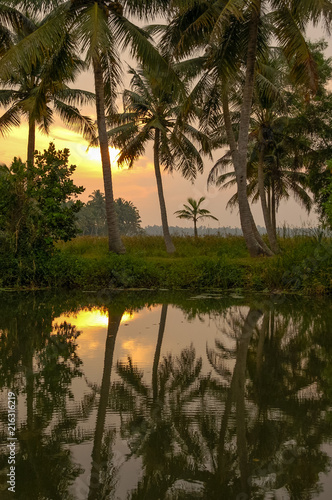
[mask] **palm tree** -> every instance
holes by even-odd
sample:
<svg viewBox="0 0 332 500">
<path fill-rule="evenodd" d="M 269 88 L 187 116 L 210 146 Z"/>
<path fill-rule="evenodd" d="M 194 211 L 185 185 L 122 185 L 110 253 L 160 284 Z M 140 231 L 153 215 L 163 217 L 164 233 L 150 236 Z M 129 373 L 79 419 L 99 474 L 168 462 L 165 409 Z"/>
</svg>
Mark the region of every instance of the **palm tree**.
<svg viewBox="0 0 332 500">
<path fill-rule="evenodd" d="M 125 249 L 121 240 L 114 203 L 112 176 L 105 117 L 105 113 L 113 114 L 115 108 L 116 86 L 120 79 L 120 58 L 117 51 L 117 46 L 126 47 L 131 44 L 132 53 L 152 66 L 158 68 L 160 72 L 165 74 L 168 69 L 168 64 L 160 55 L 151 43 L 147 32 L 131 23 L 123 14 L 125 5 L 129 14 L 137 14 L 141 16 L 149 10 L 154 11 L 163 1 L 150 0 L 144 3 L 131 0 L 122 2 L 101 0 L 97 2 L 93 0 L 69 0 L 65 2 L 54 0 L 50 3 L 40 0 L 37 8 L 43 8 L 47 10 L 57 6 L 50 14 L 47 22 L 39 29 L 17 45 L 14 50 L 10 51 L 0 60 L 0 76 L 2 80 L 12 74 L 13 68 L 22 67 L 29 71 L 35 62 L 42 59 L 43 52 L 53 46 L 59 46 L 66 32 L 72 34 L 76 40 L 77 45 L 84 53 L 87 66 L 92 66 L 94 76 L 96 103 L 97 125 L 101 155 L 107 218 L 109 242 L 109 250 L 118 253 L 125 253 Z M 13 0 L 15 4 L 25 8 L 31 6 L 31 2 L 24 0 Z M 168 72 L 170 81 L 176 79 L 173 73 Z"/>
<path fill-rule="evenodd" d="M 198 237 L 197 226 L 197 220 L 205 218 L 209 218 L 219 221 L 216 217 L 210 214 L 209 210 L 200 208 L 201 203 L 205 200 L 205 197 L 202 197 L 197 201 L 189 197 L 187 201 L 188 201 L 188 205 L 184 204 L 184 209 L 176 211 L 175 214 L 178 214 L 177 217 L 183 219 L 192 220 L 194 224 L 194 235 L 196 239 Z"/>
<path fill-rule="evenodd" d="M 173 253 L 175 249 L 170 235 L 160 167 L 162 163 L 166 171 L 177 169 L 187 178 L 194 180 L 198 172 L 203 171 L 203 162 L 200 153 L 209 151 L 208 146 L 209 140 L 207 136 L 196 129 L 187 121 L 183 118 L 179 101 L 181 94 L 178 88 L 169 84 L 165 87 L 164 76 L 146 68 L 141 67 L 137 70 L 130 68 L 132 90 L 125 90 L 123 95 L 124 113 L 110 117 L 110 121 L 115 127 L 109 131 L 110 140 L 113 145 L 121 150 L 118 160 L 118 165 L 127 164 L 131 167 L 144 151 L 149 141 L 153 141 L 154 155 L 154 164 L 165 244 L 168 253 Z M 199 150 L 194 145 L 194 141 L 201 145 L 203 149 Z"/>
<path fill-rule="evenodd" d="M 19 126 L 21 115 L 26 116 L 29 127 L 28 137 L 27 160 L 32 163 L 35 151 L 35 129 L 37 123 L 42 132 L 48 134 L 50 126 L 53 121 L 53 111 L 57 112 L 68 127 L 83 134 L 84 138 L 90 141 L 95 137 L 95 128 L 92 120 L 88 117 L 81 114 L 74 104 L 88 104 L 94 100 L 94 93 L 71 88 L 66 84 L 74 81 L 76 75 L 84 66 L 83 62 L 73 53 L 73 41 L 71 35 L 67 34 L 63 38 L 60 46 L 45 53 L 43 59 L 34 64 L 28 72 L 22 67 L 14 71 L 3 83 L 8 87 L 0 90 L 0 105 L 8 108 L 0 118 L 0 132 L 4 137 L 13 127 Z M 36 31 L 45 23 L 45 19 L 39 22 L 35 19 L 20 14 L 20 21 L 13 19 L 13 31 L 7 31 L 8 39 L 5 50 L 9 50 L 23 38 Z"/>
<path fill-rule="evenodd" d="M 312 200 L 307 192 L 308 180 L 308 173 L 285 167 L 284 169 L 280 164 L 269 162 L 270 158 L 266 157 L 266 161 L 264 169 L 264 189 L 267 202 L 268 217 L 270 218 L 274 235 L 276 236 L 276 216 L 281 201 L 290 199 L 291 194 L 295 200 L 309 212 L 312 206 Z M 229 171 L 225 173 L 221 173 L 223 170 L 228 169 L 231 163 L 227 158 L 221 158 L 218 163 L 219 174 L 217 174 L 213 182 L 223 190 L 236 185 L 236 174 L 234 170 Z M 258 184 L 257 164 L 248 162 L 248 175 L 247 192 L 248 198 L 253 204 L 261 199 Z M 236 192 L 228 201 L 227 206 L 231 208 L 238 205 L 238 197 Z"/>
<path fill-rule="evenodd" d="M 250 124 L 250 131 L 249 144 L 250 151 L 247 164 L 247 197 L 254 202 L 260 200 L 268 237 L 272 251 L 278 254 L 279 250 L 276 233 L 276 212 L 282 198 L 288 199 L 290 191 L 298 201 L 309 211 L 311 207 L 312 202 L 306 190 L 308 183 L 308 175 L 302 171 L 305 163 L 305 159 L 310 149 L 303 130 L 299 131 L 299 119 L 295 114 L 295 106 L 285 104 L 294 102 L 294 98 L 299 92 L 298 88 L 290 85 L 285 61 L 278 52 L 271 50 L 265 58 L 260 60 L 257 70 L 254 99 Z M 214 183 L 223 188 L 236 184 L 236 171 L 225 172 L 233 163 L 229 149 L 216 163 L 210 172 L 208 183 Z M 239 115 L 236 110 L 236 105 L 239 100 L 238 92 L 234 91 L 232 97 L 232 105 L 235 110 L 230 115 L 234 130 L 238 130 Z M 238 197 L 237 192 L 229 201 L 228 206 L 238 205 Z M 223 131 L 222 126 L 218 125 L 215 129 L 214 133 L 222 137 Z M 224 123 L 221 116 L 218 123 Z"/>
<path fill-rule="evenodd" d="M 318 4 L 308 0 L 277 1 L 261 0 L 244 1 L 234 0 L 226 1 L 218 0 L 212 2 L 184 3 L 177 0 L 172 4 L 179 9 L 164 40 L 164 46 L 173 47 L 174 56 L 181 57 L 189 54 L 198 47 L 208 49 L 207 65 L 212 79 L 216 82 L 222 82 L 223 90 L 219 98 L 219 104 L 223 109 L 225 128 L 236 174 L 241 224 L 242 229 L 250 255 L 255 256 L 269 252 L 259 236 L 249 205 L 247 195 L 247 161 L 250 120 L 254 89 L 258 51 L 263 52 L 268 42 L 273 37 L 278 41 L 291 67 L 291 77 L 297 82 L 303 83 L 313 92 L 318 88 L 314 61 L 303 36 L 304 31 L 309 21 L 318 22 L 323 14 L 328 23 L 332 16 L 332 3 L 328 0 L 323 0 Z M 241 94 L 240 116 L 238 137 L 235 136 L 230 117 L 229 102 L 229 89 L 236 85 L 238 69 L 245 67 L 245 78 Z"/>
</svg>

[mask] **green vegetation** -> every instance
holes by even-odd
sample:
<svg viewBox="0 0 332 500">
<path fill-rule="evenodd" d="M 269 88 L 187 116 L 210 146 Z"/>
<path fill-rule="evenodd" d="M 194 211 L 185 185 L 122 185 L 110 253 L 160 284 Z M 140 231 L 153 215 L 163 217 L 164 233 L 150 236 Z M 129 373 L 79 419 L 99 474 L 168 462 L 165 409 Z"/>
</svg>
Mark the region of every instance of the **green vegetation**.
<svg viewBox="0 0 332 500">
<path fill-rule="evenodd" d="M 76 186 L 71 178 L 77 166 L 72 165 L 68 166 L 69 150 L 57 151 L 51 142 L 49 149 L 35 156 L 35 164 L 24 163 L 16 157 L 10 167 L 2 166 L 0 170 L 0 252 L 10 258 L 17 259 L 22 265 L 31 266 L 36 258 L 46 258 L 53 250 L 54 242 L 61 240 L 65 241 L 76 236 L 79 232 L 75 222 L 75 215 L 82 205 L 81 201 L 72 199 L 70 205 L 65 202 L 76 197 L 84 191 L 83 187 Z"/>
<path fill-rule="evenodd" d="M 165 250 L 162 237 L 137 236 L 123 238 L 128 252 L 123 256 L 108 253 L 107 238 L 79 237 L 66 243 L 57 243 L 58 250 L 47 260 L 36 261 L 34 268 L 23 266 L 18 259 L 11 258 L 10 263 L 2 254 L 0 264 L 3 270 L 1 287 L 6 288 L 39 287 L 62 287 L 71 289 L 76 288 L 86 290 L 145 288 L 154 289 L 162 288 L 173 289 L 219 289 L 240 292 L 248 291 L 267 292 L 292 292 L 308 294 L 332 294 L 332 244 L 329 239 L 312 236 L 301 236 L 279 240 L 282 251 L 280 255 L 268 258 L 251 259 L 245 245 L 243 238 L 232 236 L 227 237 L 207 236 L 196 239 L 189 237 L 174 237 L 177 250 L 171 257 Z"/>
</svg>

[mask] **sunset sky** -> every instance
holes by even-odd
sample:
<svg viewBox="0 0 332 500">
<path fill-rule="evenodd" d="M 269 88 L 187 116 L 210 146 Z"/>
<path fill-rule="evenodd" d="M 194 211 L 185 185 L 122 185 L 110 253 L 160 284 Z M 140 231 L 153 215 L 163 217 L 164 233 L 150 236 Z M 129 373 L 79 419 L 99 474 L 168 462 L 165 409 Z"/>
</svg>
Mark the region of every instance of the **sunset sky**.
<svg viewBox="0 0 332 500">
<path fill-rule="evenodd" d="M 214 188 L 207 190 L 206 179 L 213 162 L 205 160 L 205 172 L 199 176 L 194 184 L 184 179 L 177 172 L 163 175 L 164 189 L 168 213 L 169 224 L 190 227 L 190 223 L 176 218 L 174 212 L 181 208 L 188 197 L 198 198 L 202 196 L 206 197 L 205 205 L 220 221 L 207 220 L 202 223 L 210 227 L 226 226 L 239 227 L 240 223 L 237 209 L 231 212 L 225 208 L 228 200 L 234 191 L 220 191 Z M 112 171 L 115 197 L 120 197 L 133 202 L 140 212 L 143 226 L 161 224 L 155 177 L 154 177 L 152 148 L 150 146 L 145 155 L 138 161 L 131 170 L 118 168 L 115 163 L 116 151 L 112 151 L 113 163 Z M 82 196 L 83 201 L 87 201 L 89 194 L 96 189 L 104 191 L 99 151 L 95 147 L 87 151 L 88 144 L 80 135 L 66 129 L 62 124 L 60 119 L 56 119 L 49 137 L 36 133 L 36 149 L 41 150 L 47 148 L 50 141 L 54 142 L 57 149 L 70 148 L 70 163 L 78 166 L 74 178 L 76 183 L 85 187 L 85 192 Z M 0 138 L 0 161 L 9 165 L 14 156 L 19 156 L 25 161 L 26 154 L 28 131 L 27 124 L 22 121 L 22 125 L 11 132 L 8 136 Z M 307 213 L 293 201 L 282 203 L 278 215 L 278 224 L 282 225 L 285 220 L 290 226 L 300 226 L 308 221 Z M 81 74 L 74 87 L 89 90 L 93 90 L 92 72 Z M 253 211 L 257 223 L 264 225 L 259 205 L 255 205 Z M 311 39 L 321 38 L 324 34 L 318 30 L 311 30 Z M 94 107 L 81 109 L 95 119 Z M 309 217 L 309 222 L 314 225 L 317 219 L 313 212 Z M 332 57 L 332 44 L 330 44 L 326 54 Z M 215 161 L 219 158 L 218 154 L 214 154 Z M 128 86 L 128 78 L 125 81 Z"/>
</svg>

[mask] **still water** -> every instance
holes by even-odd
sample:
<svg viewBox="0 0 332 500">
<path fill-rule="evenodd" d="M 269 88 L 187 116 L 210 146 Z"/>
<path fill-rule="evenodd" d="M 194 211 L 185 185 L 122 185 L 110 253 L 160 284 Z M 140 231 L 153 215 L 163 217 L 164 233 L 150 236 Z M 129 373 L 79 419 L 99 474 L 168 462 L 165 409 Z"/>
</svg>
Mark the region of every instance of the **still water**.
<svg viewBox="0 0 332 500">
<path fill-rule="evenodd" d="M 221 296 L 218 292 L 202 295 L 164 292 L 122 292 L 111 295 L 105 293 L 59 294 L 40 293 L 2 294 L 0 300 L 0 499 L 32 500 L 176 500 L 180 499 L 237 500 L 261 499 L 268 500 L 327 500 L 332 498 L 332 416 L 332 301 L 328 300 L 270 297 Z M 8 410 L 8 393 L 14 394 L 15 412 Z M 10 458 L 14 460 L 10 476 Z"/>
</svg>

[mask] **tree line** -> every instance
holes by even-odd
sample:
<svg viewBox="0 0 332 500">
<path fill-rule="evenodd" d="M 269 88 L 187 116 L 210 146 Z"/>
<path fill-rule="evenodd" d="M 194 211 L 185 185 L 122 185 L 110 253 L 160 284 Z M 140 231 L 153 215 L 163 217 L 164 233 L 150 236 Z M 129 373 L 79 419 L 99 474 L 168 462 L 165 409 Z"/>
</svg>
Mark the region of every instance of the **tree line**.
<svg viewBox="0 0 332 500">
<path fill-rule="evenodd" d="M 83 205 L 77 215 L 77 219 L 76 224 L 80 232 L 83 236 L 87 235 L 94 236 L 107 236 L 107 229 L 106 206 L 105 195 L 99 190 L 95 190 L 89 197 L 89 201 Z M 141 218 L 138 210 L 131 201 L 127 201 L 122 198 L 118 198 L 114 200 L 115 208 L 118 220 L 120 234 L 126 236 L 131 236 L 143 234 L 144 230 L 141 226 Z"/>
<path fill-rule="evenodd" d="M 327 84 L 331 76 L 331 61 L 324 56 L 325 42 L 310 44 L 306 38 L 307 25 L 323 23 L 329 30 L 332 13 L 332 1 L 322 0 L 318 3 L 310 0 L 219 0 L 208 2 L 201 0 L 80 1 L 4 0 L 0 2 L 0 77 L 3 88 L 0 93 L 0 104 L 7 108 L 0 120 L 0 129 L 4 134 L 20 122 L 20 115 L 26 115 L 29 124 L 28 163 L 33 164 L 36 124 L 47 133 L 56 111 L 67 125 L 81 132 L 92 144 L 100 147 L 103 173 L 109 250 L 124 254 L 114 200 L 109 144 L 120 149 L 118 164 L 132 166 L 145 151 L 149 141 L 153 144 L 154 165 L 166 250 L 171 253 L 175 250 L 169 230 L 161 170 L 178 170 L 192 182 L 204 168 L 204 157 L 213 158 L 212 154 L 223 148 L 224 154 L 214 165 L 208 180 L 221 186 L 233 182 L 237 191 L 231 202 L 238 204 L 242 231 L 251 256 L 272 255 L 279 252 L 276 230 L 276 213 L 281 200 L 292 194 L 309 210 L 315 200 L 323 221 L 331 221 L 331 178 L 328 160 L 332 159 L 330 115 L 332 100 Z M 122 91 L 122 112 L 116 107 L 121 74 L 120 52 L 128 46 L 138 65 L 129 69 L 131 80 L 130 88 Z M 80 70 L 90 68 L 94 73 L 95 95 L 70 87 Z M 269 242 L 269 247 L 260 236 L 250 208 L 250 201 L 260 200 Z M 97 120 L 81 115 L 77 106 L 95 101 Z M 131 18 L 149 23 L 145 28 L 138 27 Z M 157 16 L 164 16 L 164 24 L 153 24 Z"/>
</svg>

